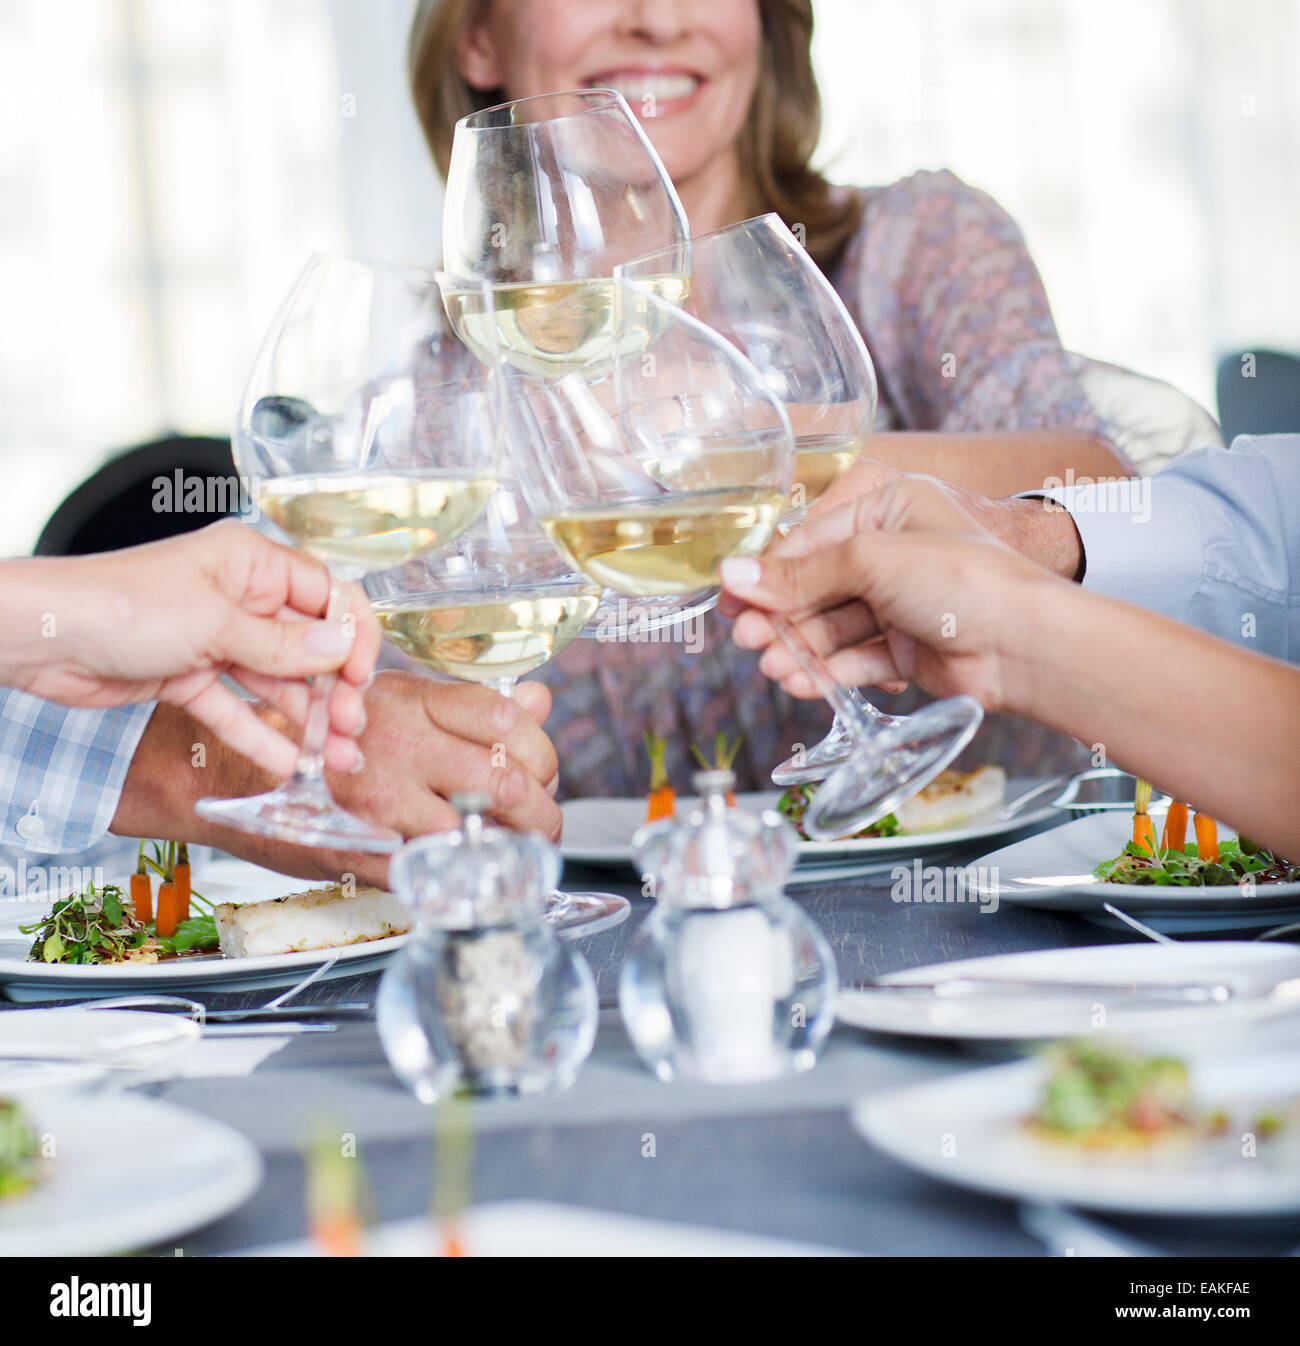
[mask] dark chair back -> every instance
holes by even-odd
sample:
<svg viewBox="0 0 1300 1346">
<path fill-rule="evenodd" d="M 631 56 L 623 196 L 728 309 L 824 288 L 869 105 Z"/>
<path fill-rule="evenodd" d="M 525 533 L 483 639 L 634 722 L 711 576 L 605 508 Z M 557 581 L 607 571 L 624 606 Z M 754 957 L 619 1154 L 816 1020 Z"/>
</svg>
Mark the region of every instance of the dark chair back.
<svg viewBox="0 0 1300 1346">
<path fill-rule="evenodd" d="M 197 437 L 170 437 L 126 450 L 106 463 L 62 502 L 43 529 L 35 549 L 37 555 L 81 555 L 142 544 L 200 528 L 239 510 L 240 502 L 230 444 L 228 439 Z"/>
<path fill-rule="evenodd" d="M 1237 435 L 1300 432 L 1300 357 L 1280 352 L 1260 350 L 1238 352 L 1227 356 L 1220 362 L 1217 373 L 1217 397 L 1220 422 L 1226 443 Z"/>
</svg>

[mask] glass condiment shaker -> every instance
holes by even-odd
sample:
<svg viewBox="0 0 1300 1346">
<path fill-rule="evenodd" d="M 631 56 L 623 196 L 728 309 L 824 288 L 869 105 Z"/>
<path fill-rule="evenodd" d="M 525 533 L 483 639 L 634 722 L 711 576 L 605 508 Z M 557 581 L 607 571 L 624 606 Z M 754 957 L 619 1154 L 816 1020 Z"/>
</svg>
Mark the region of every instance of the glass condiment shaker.
<svg viewBox="0 0 1300 1346">
<path fill-rule="evenodd" d="M 556 849 L 539 835 L 521 835 L 484 823 L 489 796 L 463 793 L 450 800 L 463 816 L 459 831 L 416 839 L 395 852 L 390 868 L 390 885 L 417 918 L 412 937 L 382 978 L 377 1001 L 377 1026 L 392 1069 L 424 1103 L 455 1093 L 524 1095 L 569 1086 L 593 1046 L 598 1012 L 594 978 L 584 958 L 559 938 L 545 914 L 547 897 L 559 878 L 560 862 Z"/>
<path fill-rule="evenodd" d="M 833 1021 L 836 973 L 832 951 L 810 918 L 781 891 L 797 858 L 798 838 L 788 823 L 773 811 L 757 815 L 727 804 L 735 779 L 730 771 L 706 771 L 693 778 L 702 802 L 685 820 L 668 820 L 643 827 L 634 840 L 637 860 L 658 904 L 639 930 L 621 973 L 619 1000 L 625 1028 L 642 1059 L 664 1081 L 679 1077 L 714 1083 L 757 1081 L 811 1068 Z"/>
</svg>

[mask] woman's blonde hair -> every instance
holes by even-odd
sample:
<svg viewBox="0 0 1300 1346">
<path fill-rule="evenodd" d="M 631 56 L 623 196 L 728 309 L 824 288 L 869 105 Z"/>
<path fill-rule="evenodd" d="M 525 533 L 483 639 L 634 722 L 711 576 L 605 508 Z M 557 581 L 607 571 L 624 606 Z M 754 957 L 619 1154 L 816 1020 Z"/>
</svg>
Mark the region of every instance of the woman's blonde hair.
<svg viewBox="0 0 1300 1346">
<path fill-rule="evenodd" d="M 821 101 L 811 61 L 812 0 L 757 0 L 762 24 L 762 54 L 755 93 L 739 139 L 742 168 L 750 181 L 753 214 L 774 211 L 802 235 L 809 252 L 825 270 L 832 266 L 861 217 L 861 198 L 857 192 L 839 192 L 809 164 L 821 131 Z M 455 122 L 474 111 L 506 101 L 505 90 L 477 90 L 469 85 L 459 69 L 457 47 L 463 32 L 488 0 L 419 0 L 408 45 L 408 75 L 416 110 L 440 173 L 447 174 Z"/>
</svg>

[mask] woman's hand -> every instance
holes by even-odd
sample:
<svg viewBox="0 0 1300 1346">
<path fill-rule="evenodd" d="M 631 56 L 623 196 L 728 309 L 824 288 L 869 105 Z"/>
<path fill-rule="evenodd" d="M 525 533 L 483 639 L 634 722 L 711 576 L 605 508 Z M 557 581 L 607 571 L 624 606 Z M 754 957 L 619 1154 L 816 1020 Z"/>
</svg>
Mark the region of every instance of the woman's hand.
<svg viewBox="0 0 1300 1346">
<path fill-rule="evenodd" d="M 297 746 L 262 719 L 221 678 L 225 673 L 271 705 L 281 701 L 311 676 L 338 673 L 330 699 L 331 729 L 325 759 L 335 770 L 353 770 L 361 759 L 353 739 L 366 723 L 361 692 L 373 672 L 383 636 L 359 585 L 339 585 L 331 621 L 322 619 L 330 605 L 331 579 L 324 565 L 231 520 L 160 543 L 95 556 L 8 562 L 5 630 L 0 633 L 0 668 L 7 683 L 63 704 L 94 707 L 158 700 L 179 705 L 259 767 L 280 778 L 292 773 Z"/>
<path fill-rule="evenodd" d="M 794 696 L 813 698 L 819 694 L 779 638 L 766 612 L 781 612 L 794 621 L 840 683 L 888 685 L 914 680 L 936 695 L 970 694 L 995 711 L 1007 705 L 1005 656 L 1019 625 L 1029 620 L 1026 598 L 1037 586 L 1062 582 L 1001 544 L 956 503 L 949 488 L 928 478 L 897 476 L 876 490 L 814 515 L 762 559 L 723 562 L 724 610 L 739 613 L 732 636 L 741 647 L 764 650 L 760 669 Z"/>
</svg>

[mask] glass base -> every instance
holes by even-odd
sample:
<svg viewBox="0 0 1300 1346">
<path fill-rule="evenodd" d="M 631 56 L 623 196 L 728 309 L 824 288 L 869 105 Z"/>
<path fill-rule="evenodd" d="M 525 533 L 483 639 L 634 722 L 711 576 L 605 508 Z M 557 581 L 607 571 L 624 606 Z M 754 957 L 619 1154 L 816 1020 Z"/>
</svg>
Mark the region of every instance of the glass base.
<svg viewBox="0 0 1300 1346">
<path fill-rule="evenodd" d="M 205 798 L 198 801 L 194 809 L 199 816 L 224 826 L 294 844 L 357 852 L 382 853 L 396 850 L 403 842 L 402 836 L 395 831 L 372 824 L 349 813 L 337 806 L 326 791 L 290 781 L 278 789 L 256 796 L 240 798 Z"/>
<path fill-rule="evenodd" d="M 853 751 L 853 739 L 837 716 L 825 737 L 811 748 L 792 756 L 773 770 L 770 779 L 780 788 L 824 780 L 833 771 L 851 758 Z"/>
<path fill-rule="evenodd" d="M 963 696 L 935 702 L 879 731 L 864 742 L 854 746 L 852 756 L 820 785 L 804 817 L 804 830 L 813 841 L 833 841 L 849 836 L 888 814 L 927 785 L 956 757 L 978 730 L 984 711 L 974 698 Z"/>
</svg>

